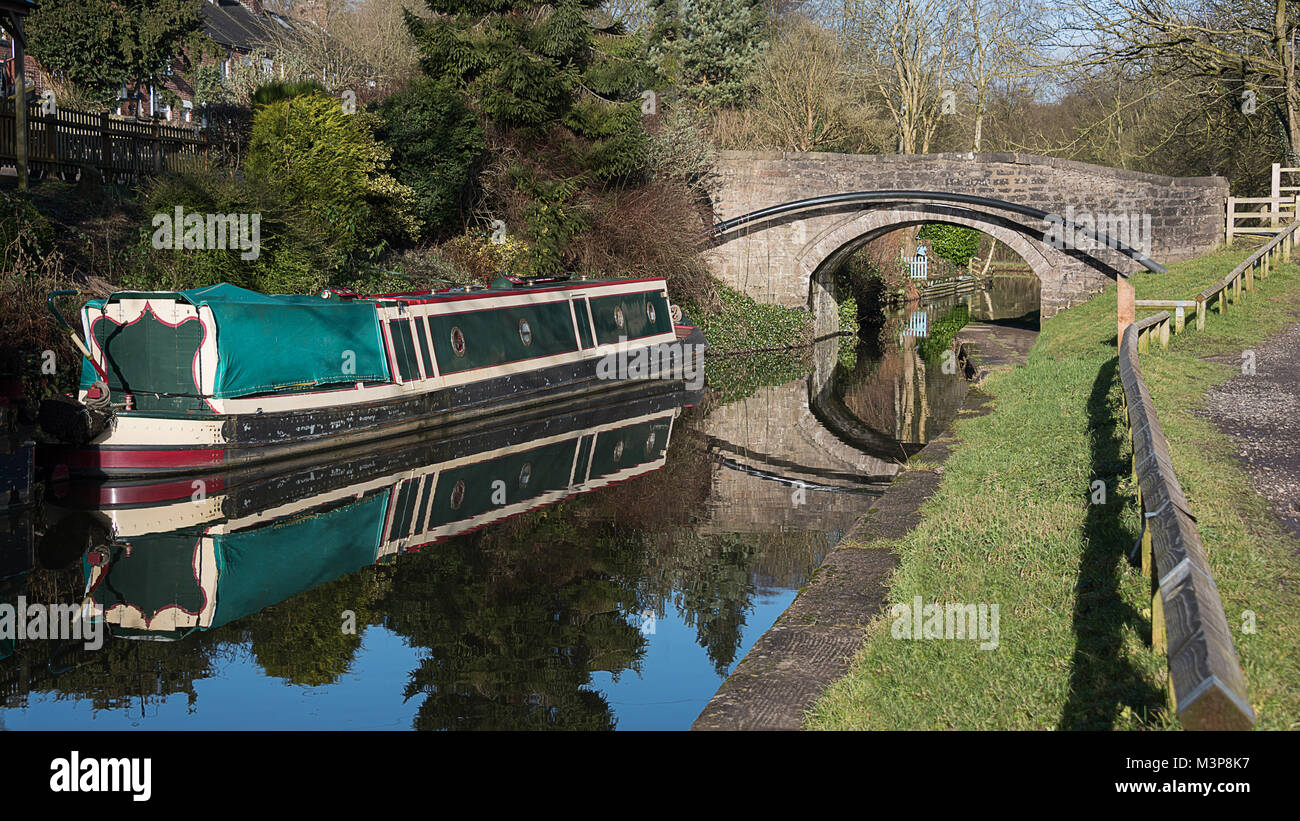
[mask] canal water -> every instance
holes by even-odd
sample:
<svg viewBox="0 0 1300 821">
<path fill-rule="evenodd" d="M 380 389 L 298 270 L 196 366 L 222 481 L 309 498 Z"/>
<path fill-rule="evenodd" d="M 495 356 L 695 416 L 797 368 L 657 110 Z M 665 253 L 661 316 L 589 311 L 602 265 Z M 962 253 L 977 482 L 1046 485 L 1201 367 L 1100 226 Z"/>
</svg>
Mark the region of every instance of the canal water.
<svg viewBox="0 0 1300 821">
<path fill-rule="evenodd" d="M 38 521 L 11 522 L 0 534 L 0 606 L 89 600 L 94 617 L 82 641 L 58 643 L 30 636 L 0 641 L 0 726 L 9 729 L 686 729 L 753 643 L 787 607 L 829 549 L 870 506 L 906 460 L 952 421 L 966 393 L 965 378 L 945 357 L 953 333 L 964 320 L 1036 319 L 1036 281 L 1022 280 L 961 297 L 893 309 L 859 339 L 828 339 L 806 352 L 712 360 L 705 392 L 666 383 L 640 385 L 618 396 L 487 429 L 463 429 L 332 455 L 330 461 L 183 482 L 52 487 Z"/>
</svg>

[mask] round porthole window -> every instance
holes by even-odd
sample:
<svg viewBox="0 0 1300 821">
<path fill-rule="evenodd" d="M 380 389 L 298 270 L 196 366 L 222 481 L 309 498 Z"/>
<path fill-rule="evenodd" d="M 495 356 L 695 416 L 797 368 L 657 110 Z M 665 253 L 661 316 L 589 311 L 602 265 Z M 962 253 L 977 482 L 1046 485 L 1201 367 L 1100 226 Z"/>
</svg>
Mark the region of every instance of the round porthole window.
<svg viewBox="0 0 1300 821">
<path fill-rule="evenodd" d="M 654 305 L 652 302 L 647 302 L 647 317 L 652 326 L 655 322 L 656 318 L 656 313 Z"/>
<path fill-rule="evenodd" d="M 453 351 L 457 357 L 464 356 L 466 348 L 465 336 L 459 327 L 453 327 L 450 334 L 450 340 Z"/>
<path fill-rule="evenodd" d="M 647 453 L 653 453 L 656 440 L 656 434 L 652 431 L 649 435 L 646 442 L 646 449 Z"/>
<path fill-rule="evenodd" d="M 518 482 L 520 487 L 522 488 L 527 486 L 531 477 L 531 463 L 525 463 L 521 468 Z"/>
<path fill-rule="evenodd" d="M 454 510 L 460 507 L 464 499 L 466 488 L 463 480 L 457 482 L 451 493 L 450 500 L 450 507 Z"/>
<path fill-rule="evenodd" d="M 614 309 L 614 317 L 616 326 L 619 330 L 623 330 L 625 327 L 625 317 L 621 306 L 616 306 Z"/>
<path fill-rule="evenodd" d="M 519 323 L 519 332 L 521 340 L 525 346 L 530 345 L 532 340 L 532 334 L 530 325 L 526 319 L 521 319 Z"/>
<path fill-rule="evenodd" d="M 624 451 L 624 441 L 619 441 L 614 448 L 613 457 L 614 461 L 616 462 L 620 461 Z"/>
</svg>

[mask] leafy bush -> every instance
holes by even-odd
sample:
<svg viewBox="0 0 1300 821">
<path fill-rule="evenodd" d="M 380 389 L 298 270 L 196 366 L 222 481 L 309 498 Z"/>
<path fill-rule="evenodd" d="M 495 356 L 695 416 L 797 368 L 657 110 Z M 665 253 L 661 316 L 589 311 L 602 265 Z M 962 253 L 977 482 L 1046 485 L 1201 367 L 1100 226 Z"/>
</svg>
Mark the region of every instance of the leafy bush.
<svg viewBox="0 0 1300 821">
<path fill-rule="evenodd" d="M 468 281 L 486 285 L 502 275 L 526 275 L 530 264 L 530 249 L 523 241 L 508 234 L 498 242 L 494 242 L 487 231 L 470 231 L 455 238 L 442 246 L 442 251 L 455 268 L 468 275 Z"/>
<path fill-rule="evenodd" d="M 326 285 L 329 265 L 340 259 L 327 247 L 322 247 L 299 225 L 285 217 L 284 209 L 271 191 L 257 180 L 205 173 L 175 175 L 158 179 L 144 193 L 142 202 L 149 227 L 141 229 L 141 243 L 151 264 L 138 275 L 124 277 L 123 284 L 129 287 L 183 289 L 225 282 L 268 293 L 313 293 Z M 258 214 L 260 251 L 256 259 L 244 260 L 236 250 L 178 250 L 156 247 L 153 220 L 158 215 L 170 218 L 179 206 L 184 214 Z"/>
<path fill-rule="evenodd" d="M 958 225 L 932 223 L 922 227 L 918 234 L 918 239 L 928 240 L 931 247 L 931 256 L 949 260 L 958 267 L 967 265 L 977 252 L 982 233 L 976 229 Z"/>
<path fill-rule="evenodd" d="M 684 300 L 683 308 L 701 329 L 713 351 L 720 353 L 802 347 L 810 343 L 812 335 L 812 317 L 807 311 L 756 302 L 747 296 L 725 285 L 715 282 L 717 309 L 708 312 Z"/>
<path fill-rule="evenodd" d="M 326 90 L 320 83 L 314 80 L 301 80 L 297 81 L 275 81 L 259 85 L 253 92 L 251 96 L 251 105 L 254 110 L 270 104 L 295 97 L 311 94 L 325 94 Z"/>
<path fill-rule="evenodd" d="M 414 208 L 429 235 L 452 231 L 461 219 L 475 186 L 478 166 L 486 146 L 485 137 L 475 115 L 458 93 L 444 84 L 428 78 L 420 78 L 406 91 L 390 96 L 379 106 L 378 113 L 382 122 L 377 134 L 392 150 L 393 173 L 397 180 L 411 188 L 415 193 Z"/>
<path fill-rule="evenodd" d="M 0 270 L 7 272 L 14 270 L 20 257 L 38 258 L 44 256 L 52 246 L 54 235 L 53 229 L 49 222 L 24 195 L 16 192 L 0 189 L 0 261 L 4 262 Z"/>
<path fill-rule="evenodd" d="M 308 236 L 314 236 L 337 255 L 347 259 L 362 253 L 373 257 L 393 240 L 414 239 L 420 226 L 414 214 L 415 192 L 398 182 L 387 171 L 391 151 L 372 136 L 378 118 L 366 113 L 346 114 L 339 100 L 317 92 L 275 101 L 260 108 L 254 116 L 248 170 L 259 179 L 291 221 Z"/>
</svg>

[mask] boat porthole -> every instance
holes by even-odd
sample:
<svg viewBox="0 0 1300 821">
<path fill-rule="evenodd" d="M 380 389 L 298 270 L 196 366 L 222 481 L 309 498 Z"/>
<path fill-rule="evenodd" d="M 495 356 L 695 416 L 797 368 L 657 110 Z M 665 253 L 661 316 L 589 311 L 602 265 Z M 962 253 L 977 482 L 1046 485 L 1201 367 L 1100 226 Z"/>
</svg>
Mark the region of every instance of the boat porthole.
<svg viewBox="0 0 1300 821">
<path fill-rule="evenodd" d="M 466 347 L 465 338 L 463 333 L 459 327 L 453 327 L 450 334 L 450 338 L 452 349 L 456 356 L 464 356 Z"/>
<path fill-rule="evenodd" d="M 465 493 L 465 482 L 462 480 L 457 482 L 452 491 L 450 499 L 450 507 L 454 510 L 459 508 L 463 501 Z"/>
<path fill-rule="evenodd" d="M 531 327 L 526 319 L 521 319 L 519 322 L 519 331 L 520 337 L 524 345 L 528 347 L 531 343 L 532 339 Z"/>
<path fill-rule="evenodd" d="M 614 461 L 616 462 L 620 461 L 624 451 L 624 441 L 619 441 L 614 448 L 613 457 Z"/>
<path fill-rule="evenodd" d="M 531 463 L 525 463 L 521 469 L 518 482 L 520 487 L 522 488 L 527 486 L 531 477 Z"/>
<path fill-rule="evenodd" d="M 614 317 L 616 326 L 619 330 L 623 330 L 625 327 L 625 317 L 621 306 L 615 306 L 614 311 Z"/>
<path fill-rule="evenodd" d="M 652 326 L 655 322 L 656 318 L 656 314 L 654 306 L 652 302 L 647 302 L 647 317 Z"/>
<path fill-rule="evenodd" d="M 646 449 L 647 453 L 653 453 L 656 440 L 656 434 L 652 431 L 649 435 L 646 442 Z"/>
</svg>

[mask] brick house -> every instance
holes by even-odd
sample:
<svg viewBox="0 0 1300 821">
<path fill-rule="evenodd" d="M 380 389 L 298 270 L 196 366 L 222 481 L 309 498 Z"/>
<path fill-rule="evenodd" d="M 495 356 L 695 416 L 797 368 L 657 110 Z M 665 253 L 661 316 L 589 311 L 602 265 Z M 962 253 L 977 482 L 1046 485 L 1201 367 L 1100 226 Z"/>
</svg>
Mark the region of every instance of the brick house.
<svg viewBox="0 0 1300 821">
<path fill-rule="evenodd" d="M 267 10 L 261 0 L 195 0 L 202 5 L 202 32 L 225 54 L 216 61 L 226 77 L 240 64 L 250 65 L 256 54 L 285 36 L 306 30 L 316 24 Z M 195 92 L 188 79 L 182 76 L 179 59 L 160 87 L 122 88 L 115 113 L 120 116 L 159 119 L 175 123 L 199 123 L 203 117 L 195 109 Z M 0 94 L 13 94 L 13 45 L 5 34 L 0 33 Z M 28 92 L 39 95 L 48 85 L 48 74 L 36 59 L 28 53 L 25 63 Z M 276 76 L 277 68 L 270 59 L 260 58 L 262 62 L 262 70 L 269 80 Z M 160 89 L 170 90 L 180 101 L 169 104 Z"/>
</svg>

